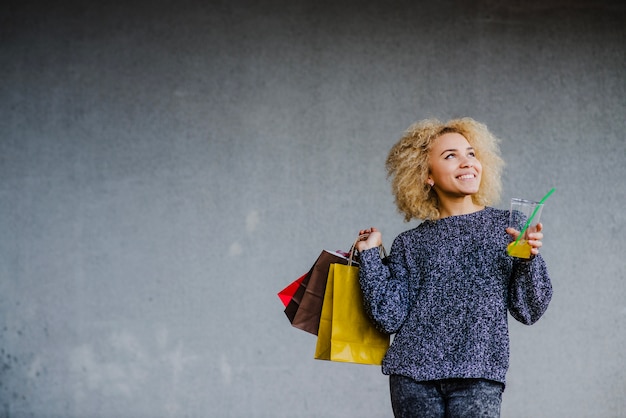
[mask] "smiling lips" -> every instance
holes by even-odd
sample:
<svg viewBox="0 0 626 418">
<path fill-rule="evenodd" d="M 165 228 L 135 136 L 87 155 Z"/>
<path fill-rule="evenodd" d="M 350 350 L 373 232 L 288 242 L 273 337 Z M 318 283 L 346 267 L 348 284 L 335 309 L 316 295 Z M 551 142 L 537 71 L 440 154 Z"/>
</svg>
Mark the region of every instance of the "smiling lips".
<svg viewBox="0 0 626 418">
<path fill-rule="evenodd" d="M 463 180 L 473 179 L 477 177 L 476 176 L 475 174 L 465 174 L 457 177 L 458 179 Z"/>
</svg>

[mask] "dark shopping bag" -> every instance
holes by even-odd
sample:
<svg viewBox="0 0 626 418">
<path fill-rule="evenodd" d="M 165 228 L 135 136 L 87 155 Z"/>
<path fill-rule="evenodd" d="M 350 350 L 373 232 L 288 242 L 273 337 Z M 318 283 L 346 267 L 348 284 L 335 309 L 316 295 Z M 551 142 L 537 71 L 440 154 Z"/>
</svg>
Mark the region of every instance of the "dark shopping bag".
<svg viewBox="0 0 626 418">
<path fill-rule="evenodd" d="M 334 252 L 323 250 L 307 275 L 303 280 L 285 309 L 285 313 L 293 326 L 304 331 L 317 335 L 319 326 L 322 307 L 328 274 L 329 268 L 332 263 L 348 265 L 348 258 L 339 252 Z"/>
</svg>

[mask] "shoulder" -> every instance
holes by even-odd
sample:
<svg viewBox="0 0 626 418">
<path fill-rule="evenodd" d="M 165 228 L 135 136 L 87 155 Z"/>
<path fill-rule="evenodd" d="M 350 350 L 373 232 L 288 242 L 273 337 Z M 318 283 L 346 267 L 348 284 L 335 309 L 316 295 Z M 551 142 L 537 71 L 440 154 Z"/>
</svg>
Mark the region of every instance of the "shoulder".
<svg viewBox="0 0 626 418">
<path fill-rule="evenodd" d="M 415 227 L 405 231 L 401 233 L 395 238 L 393 243 L 393 247 L 397 249 L 402 248 L 414 248 L 422 243 L 429 234 L 432 227 L 433 222 L 429 221 L 424 221 Z"/>
<path fill-rule="evenodd" d="M 485 209 L 476 214 L 476 218 L 474 220 L 474 227 L 477 231 L 482 229 L 486 234 L 500 233 L 504 233 L 504 231 L 508 225 L 509 221 L 509 211 L 490 207 L 486 207 Z"/>
<path fill-rule="evenodd" d="M 424 234 L 429 227 L 430 221 L 423 221 L 415 227 L 405 231 L 399 234 L 395 239 L 396 240 L 406 241 L 415 239 L 420 236 Z"/>
<path fill-rule="evenodd" d="M 482 212 L 481 214 L 487 219 L 500 220 L 508 220 L 509 214 L 509 210 L 499 209 L 491 207 L 486 207 Z"/>
</svg>

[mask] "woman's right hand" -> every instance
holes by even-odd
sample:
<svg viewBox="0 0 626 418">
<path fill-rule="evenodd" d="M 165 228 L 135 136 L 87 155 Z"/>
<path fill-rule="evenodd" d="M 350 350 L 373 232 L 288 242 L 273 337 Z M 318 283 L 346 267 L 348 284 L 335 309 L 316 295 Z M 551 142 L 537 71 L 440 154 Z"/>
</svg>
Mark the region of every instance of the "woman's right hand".
<svg viewBox="0 0 626 418">
<path fill-rule="evenodd" d="M 368 249 L 376 248 L 382 245 L 382 235 L 377 228 L 373 227 L 371 228 L 359 231 L 359 240 L 356 244 L 356 248 L 360 253 Z"/>
</svg>

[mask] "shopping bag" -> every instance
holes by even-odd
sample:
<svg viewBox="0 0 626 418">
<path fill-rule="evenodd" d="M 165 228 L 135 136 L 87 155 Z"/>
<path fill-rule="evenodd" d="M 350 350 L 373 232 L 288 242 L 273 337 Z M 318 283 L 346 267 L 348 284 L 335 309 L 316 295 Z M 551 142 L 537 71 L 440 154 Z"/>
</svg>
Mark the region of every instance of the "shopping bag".
<svg viewBox="0 0 626 418">
<path fill-rule="evenodd" d="M 314 359 L 365 364 L 380 365 L 388 349 L 390 340 L 390 336 L 377 330 L 364 309 L 362 293 L 360 288 L 358 276 L 358 267 L 354 265 L 330 264 L 326 289 L 324 297 Z"/>
<path fill-rule="evenodd" d="M 296 291 L 293 297 L 285 309 L 285 313 L 294 327 L 303 330 L 312 334 L 317 335 L 319 326 L 322 307 L 329 267 L 332 263 L 343 264 L 348 264 L 348 257 L 340 252 L 334 252 L 323 250 L 318 257 L 308 274 L 304 279 Z"/>
<path fill-rule="evenodd" d="M 279 292 L 278 291 L 278 296 L 282 302 L 285 307 L 287 306 L 292 299 L 296 291 L 302 282 L 308 274 L 308 272 L 297 279 Z"/>
</svg>

